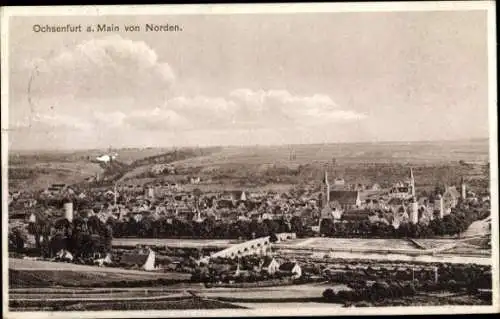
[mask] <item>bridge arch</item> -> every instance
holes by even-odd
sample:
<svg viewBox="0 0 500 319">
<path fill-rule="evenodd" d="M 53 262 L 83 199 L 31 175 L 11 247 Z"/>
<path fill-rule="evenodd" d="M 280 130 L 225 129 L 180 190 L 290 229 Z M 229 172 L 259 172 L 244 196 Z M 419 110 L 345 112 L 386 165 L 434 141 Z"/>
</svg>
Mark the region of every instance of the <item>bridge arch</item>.
<svg viewBox="0 0 500 319">
<path fill-rule="evenodd" d="M 268 248 L 271 244 L 269 235 L 268 236 L 250 240 L 239 244 L 237 244 L 220 251 L 213 254 L 210 258 L 215 258 L 219 257 L 226 258 L 233 258 L 248 255 L 257 254 L 261 254 L 266 255 Z M 281 234 L 276 234 L 278 238 L 278 241 L 284 241 L 290 238 L 296 238 L 295 233 L 279 233 Z"/>
</svg>

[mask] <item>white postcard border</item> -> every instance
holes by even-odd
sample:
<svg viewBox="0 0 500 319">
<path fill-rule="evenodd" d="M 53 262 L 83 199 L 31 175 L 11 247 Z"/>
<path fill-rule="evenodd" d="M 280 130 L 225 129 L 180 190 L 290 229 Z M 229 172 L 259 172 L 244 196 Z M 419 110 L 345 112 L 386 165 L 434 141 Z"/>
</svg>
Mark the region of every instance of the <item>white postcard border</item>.
<svg viewBox="0 0 500 319">
<path fill-rule="evenodd" d="M 488 15 L 488 58 L 489 80 L 490 180 L 492 220 L 492 236 L 493 306 L 484 306 L 394 307 L 358 308 L 341 308 L 337 307 L 317 309 L 311 308 L 216 310 L 172 310 L 150 311 L 105 311 L 65 312 L 8 312 L 8 271 L 3 271 L 3 306 L 5 318 L 117 318 L 144 317 L 150 318 L 161 317 L 223 317 L 246 316 L 308 316 L 331 315 L 373 315 L 375 310 L 378 315 L 409 314 L 439 314 L 494 313 L 499 312 L 499 238 L 498 171 L 497 110 L 496 46 L 496 18 L 494 1 L 437 1 L 417 3 L 413 2 L 343 3 L 321 3 L 245 4 L 223 5 L 179 5 L 117 6 L 72 6 L 50 7 L 2 7 L 1 31 L 2 35 L 1 48 L 1 63 L 4 71 L 8 66 L 9 28 L 9 16 L 82 16 L 129 15 L 232 14 L 275 14 L 331 12 L 380 12 L 403 11 L 455 11 L 486 10 Z M 8 195 L 7 183 L 8 163 L 8 98 L 9 72 L 2 72 L 1 120 L 2 128 L 2 212 L 7 212 L 8 207 L 6 199 Z M 3 256 L 8 256 L 8 214 L 2 213 Z M 8 258 L 3 257 L 2 262 L 3 269 L 8 269 Z"/>
</svg>

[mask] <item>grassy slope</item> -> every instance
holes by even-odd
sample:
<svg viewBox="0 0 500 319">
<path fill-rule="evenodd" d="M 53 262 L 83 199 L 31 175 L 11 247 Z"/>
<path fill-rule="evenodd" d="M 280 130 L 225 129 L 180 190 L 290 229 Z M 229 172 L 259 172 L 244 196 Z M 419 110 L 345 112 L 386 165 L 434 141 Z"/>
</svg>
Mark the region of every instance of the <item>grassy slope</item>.
<svg viewBox="0 0 500 319">
<path fill-rule="evenodd" d="M 72 264 L 18 259 L 9 258 L 9 281 L 12 287 L 34 286 L 43 287 L 58 285 L 63 286 L 90 286 L 96 283 L 131 282 L 149 281 L 161 279 L 178 281 L 182 280 L 186 280 L 190 278 L 190 274 L 174 273 L 148 272 L 144 271 L 90 266 Z"/>
<path fill-rule="evenodd" d="M 60 183 L 73 184 L 83 181 L 88 177 L 93 177 L 98 171 L 101 175 L 104 171 L 98 164 L 79 160 L 72 162 L 46 162 L 19 164 L 10 165 L 9 170 L 9 186 L 13 189 L 43 189 L 54 183 Z"/>
<path fill-rule="evenodd" d="M 487 178 L 479 165 L 472 167 L 458 165 L 459 159 L 468 162 L 488 161 L 488 140 L 482 140 L 455 142 L 384 143 L 342 144 L 279 146 L 267 147 L 227 147 L 219 149 L 194 150 L 192 157 L 173 163 L 183 171 L 177 178 L 181 178 L 191 174 L 201 175 L 204 180 L 213 180 L 207 187 L 231 188 L 245 186 L 260 186 L 274 184 L 283 185 L 314 180 L 320 180 L 326 163 L 330 163 L 334 157 L 337 163 L 331 174 L 337 176 L 341 176 L 352 183 L 392 183 L 407 176 L 409 163 L 415 167 L 416 182 L 418 187 L 432 187 L 438 183 L 455 183 L 457 178 L 464 176 L 470 179 Z M 95 170 L 102 170 L 99 166 L 83 159 L 84 157 L 98 155 L 101 151 L 85 151 L 70 153 L 50 154 L 36 159 L 31 155 L 11 156 L 12 169 L 35 168 L 43 170 L 40 166 L 48 166 L 51 170 L 33 177 L 10 180 L 10 185 L 45 187 L 51 182 L 69 182 L 82 180 L 86 177 L 95 174 Z M 137 160 L 162 154 L 168 154 L 169 149 L 124 149 L 118 150 L 120 162 L 130 164 Z M 134 183 L 138 175 L 149 170 L 152 164 L 148 163 L 129 170 L 126 174 L 129 183 Z M 297 157 L 292 162 L 289 157 L 292 148 Z M 299 164 L 303 167 L 298 171 Z"/>
</svg>

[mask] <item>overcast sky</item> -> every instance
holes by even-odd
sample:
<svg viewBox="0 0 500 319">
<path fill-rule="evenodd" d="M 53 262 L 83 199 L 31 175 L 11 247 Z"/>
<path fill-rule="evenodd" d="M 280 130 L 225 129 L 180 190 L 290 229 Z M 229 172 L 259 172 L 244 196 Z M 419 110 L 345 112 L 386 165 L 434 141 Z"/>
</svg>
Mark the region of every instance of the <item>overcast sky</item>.
<svg viewBox="0 0 500 319">
<path fill-rule="evenodd" d="M 10 143 L 13 149 L 132 147 L 151 146 L 283 144 L 338 142 L 434 140 L 488 137 L 488 96 L 486 12 L 453 12 L 284 14 L 280 15 L 146 16 L 83 18 L 12 18 L 10 28 L 10 99 L 9 103 Z M 123 28 L 123 24 L 167 23 L 180 25 L 184 31 L 175 33 L 33 33 L 32 24 L 67 24 L 113 23 Z"/>
</svg>

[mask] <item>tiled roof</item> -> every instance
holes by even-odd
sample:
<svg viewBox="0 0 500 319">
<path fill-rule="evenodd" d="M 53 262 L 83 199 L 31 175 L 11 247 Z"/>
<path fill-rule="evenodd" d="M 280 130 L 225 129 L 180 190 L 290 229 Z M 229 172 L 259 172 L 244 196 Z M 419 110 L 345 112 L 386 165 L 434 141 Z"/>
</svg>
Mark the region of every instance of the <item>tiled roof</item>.
<svg viewBox="0 0 500 319">
<path fill-rule="evenodd" d="M 358 192 L 356 191 L 347 191 L 333 190 L 335 191 L 330 191 L 330 201 L 336 201 L 340 203 L 338 204 L 345 205 L 355 205 L 358 197 Z"/>
<path fill-rule="evenodd" d="M 143 252 L 135 253 L 137 252 L 131 253 L 126 253 L 121 256 L 120 261 L 122 263 L 131 266 L 136 265 L 141 266 L 145 264 L 149 255 L 149 251 L 147 252 Z"/>
<path fill-rule="evenodd" d="M 264 267 L 264 268 L 269 266 L 274 259 L 275 258 L 268 257 L 264 259 L 264 263 L 263 263 L 262 267 Z"/>
<path fill-rule="evenodd" d="M 293 269 L 296 265 L 296 263 L 292 262 L 287 262 L 280 265 L 279 270 L 282 271 L 292 271 Z"/>
<path fill-rule="evenodd" d="M 460 197 L 460 194 L 456 188 L 457 187 L 449 187 L 446 191 L 444 195 L 450 195 L 455 198 Z"/>
</svg>

